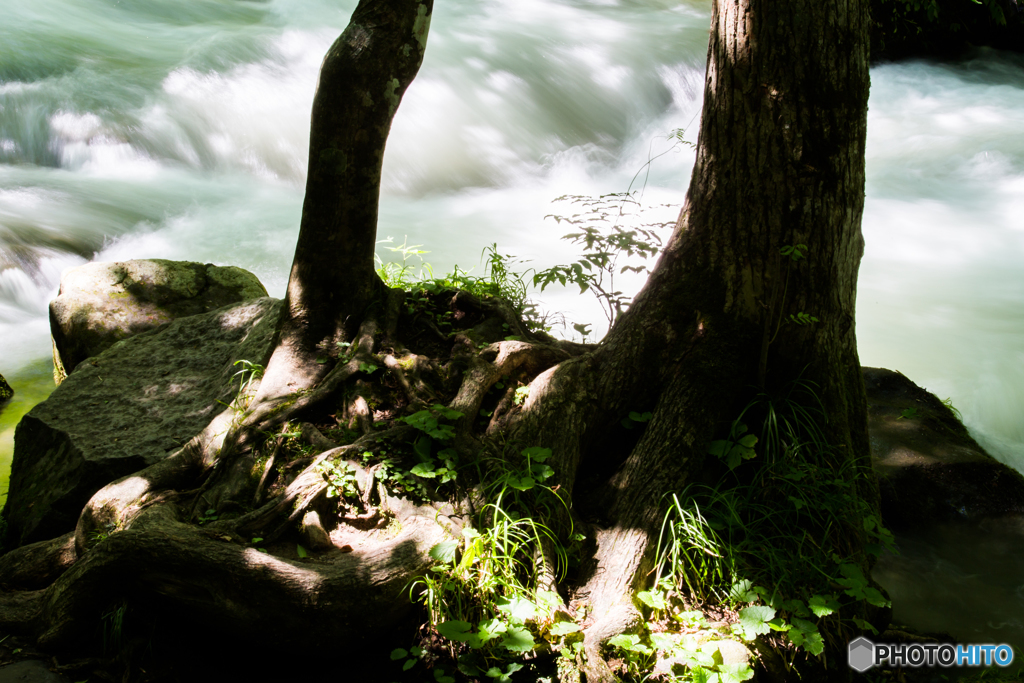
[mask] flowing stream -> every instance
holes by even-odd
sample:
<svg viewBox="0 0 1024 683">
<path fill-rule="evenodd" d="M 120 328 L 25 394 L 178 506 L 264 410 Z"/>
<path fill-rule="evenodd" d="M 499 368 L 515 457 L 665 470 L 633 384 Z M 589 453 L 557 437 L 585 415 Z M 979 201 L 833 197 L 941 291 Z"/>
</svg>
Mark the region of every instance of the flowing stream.
<svg viewBox="0 0 1024 683">
<path fill-rule="evenodd" d="M 274 296 L 282 296 L 299 221 L 307 156 L 309 112 L 322 55 L 346 23 L 356 0 L 11 0 L 0 26 L 0 368 L 18 394 L 0 416 L 0 491 L 5 490 L 16 420 L 51 390 L 47 309 L 63 270 L 86 261 L 157 257 L 237 265 L 255 272 Z M 652 220 L 674 219 L 688 183 L 694 153 L 668 138 L 678 128 L 696 140 L 711 5 L 703 0 L 437 0 L 425 64 L 398 112 L 385 158 L 379 238 L 423 246 L 434 272 L 482 267 L 481 251 L 491 243 L 539 268 L 571 260 L 577 252 L 548 214 L 571 214 L 579 208 L 551 201 L 565 194 L 590 195 L 641 189 Z M 912 62 L 878 66 L 872 71 L 864 228 L 867 246 L 859 281 L 858 334 L 862 364 L 895 368 L 957 406 L 973 434 L 997 459 L 1024 470 L 1024 126 L 1024 58 L 991 50 L 954 63 Z M 1021 621 L 990 633 L 982 597 L 967 607 L 937 602 L 938 588 L 956 579 L 931 545 L 888 569 L 898 617 L 920 620 L 912 605 L 932 606 L 942 617 L 928 628 L 943 628 L 964 639 L 1007 638 L 1024 645 Z M 537 293 L 546 308 L 601 332 L 606 325 L 595 301 L 572 290 Z M 1010 568 L 982 584 L 1002 581 L 1018 615 L 1024 610 L 1024 580 L 1005 550 L 986 565 Z"/>
</svg>

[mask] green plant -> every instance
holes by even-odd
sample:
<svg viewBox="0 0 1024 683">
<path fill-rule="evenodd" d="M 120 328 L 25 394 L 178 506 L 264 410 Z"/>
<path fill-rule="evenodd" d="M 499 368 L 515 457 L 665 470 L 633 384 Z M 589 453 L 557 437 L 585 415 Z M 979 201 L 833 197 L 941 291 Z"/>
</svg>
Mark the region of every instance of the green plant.
<svg viewBox="0 0 1024 683">
<path fill-rule="evenodd" d="M 110 655 L 120 652 L 124 648 L 125 642 L 124 632 L 125 618 L 128 611 L 128 604 L 124 599 L 120 599 L 111 605 L 101 617 L 103 652 Z"/>
<path fill-rule="evenodd" d="M 555 520 L 559 510 L 568 513 L 566 504 L 546 482 L 555 474 L 546 462 L 551 456 L 550 449 L 526 448 L 516 456 L 494 459 L 495 474 L 483 487 L 484 498 L 490 501 L 479 510 L 473 525 L 464 526 L 460 539 L 441 542 L 429 551 L 437 564 L 425 575 L 410 583 L 409 592 L 427 607 L 436 633 L 459 647 L 459 669 L 467 675 L 507 680 L 517 669 L 514 665 L 496 666 L 532 650 L 543 636 L 565 646 L 580 627 L 558 621 L 545 633 L 544 618 L 560 600 L 556 594 L 538 588 L 538 578 L 543 572 L 563 576 L 569 559 L 561 537 L 545 520 Z M 575 537 L 570 527 L 566 536 Z"/>
<path fill-rule="evenodd" d="M 757 457 L 753 447 L 758 442 L 758 437 L 752 434 L 747 434 L 747 426 L 738 419 L 732 423 L 728 439 L 712 441 L 708 447 L 707 452 L 724 460 L 730 470 L 735 469 L 743 460 L 747 460 Z"/>
<path fill-rule="evenodd" d="M 425 434 L 413 442 L 413 449 L 420 462 L 409 471 L 412 475 L 430 479 L 439 478 L 439 482 L 443 484 L 455 479 L 458 466 L 457 452 L 452 448 L 442 448 L 434 455 L 434 443 L 449 441 L 455 434 L 453 425 L 444 424 L 441 420 L 456 420 L 463 417 L 462 413 L 436 403 L 428 409 L 419 411 L 400 420 L 424 433 Z"/>
<path fill-rule="evenodd" d="M 964 421 L 961 412 L 954 406 L 951 398 L 947 398 L 942 400 L 942 404 L 948 408 L 956 419 L 961 422 Z"/>
<path fill-rule="evenodd" d="M 643 209 L 634 192 L 603 194 L 598 197 L 567 195 L 557 198 L 554 202 L 567 201 L 583 207 L 583 212 L 567 216 L 550 214 L 544 218 L 552 218 L 560 225 L 563 221 L 579 229 L 562 237 L 586 249 L 580 259 L 568 265 L 557 265 L 536 273 L 533 277 L 533 284 L 543 289 L 557 281 L 561 285 L 573 284 L 580 288 L 581 293 L 591 292 L 598 298 L 610 327 L 631 303 L 632 298 L 616 288 L 615 277 L 626 272 L 642 273 L 648 271 L 645 261 L 661 250 L 661 237 L 657 232 L 673 223 L 667 222 L 635 225 L 628 229 L 620 226 L 620 221 L 634 222 Z"/>
<path fill-rule="evenodd" d="M 241 369 L 234 373 L 233 377 L 239 377 L 239 392 L 244 393 L 248 391 L 252 383 L 262 378 L 265 369 L 262 365 L 243 359 L 233 362 L 234 367 L 241 366 Z"/>
<path fill-rule="evenodd" d="M 856 616 L 840 622 L 839 611 L 844 602 L 857 601 L 885 607 L 889 601 L 866 577 L 860 558 L 850 552 L 850 534 L 867 537 L 866 551 L 876 555 L 893 548 L 893 537 L 858 491 L 864 473 L 844 459 L 834 457 L 834 449 L 825 442 L 821 428 L 825 417 L 812 383 L 797 380 L 777 395 L 759 394 L 731 424 L 728 438 L 713 442 L 708 450 L 725 459 L 730 470 L 717 486 L 695 485 L 671 497 L 659 537 L 653 588 L 637 594 L 638 603 L 651 612 L 650 632 L 659 621 L 662 632 L 669 623 L 699 627 L 701 615 L 689 606 L 717 601 L 732 605 L 738 617 L 731 629 L 734 637 L 748 641 L 773 632 L 788 641 L 793 653 L 821 656 L 826 646 L 825 633 L 849 634 L 871 629 L 871 625 Z M 715 671 L 693 660 L 705 673 L 691 667 L 692 681 Z M 746 465 L 755 442 L 765 456 Z M 747 424 L 761 424 L 759 439 L 749 432 Z"/>
<path fill-rule="evenodd" d="M 198 517 L 199 526 L 219 519 L 219 515 L 215 509 L 208 509 L 202 514 Z"/>
<path fill-rule="evenodd" d="M 316 471 L 321 474 L 327 483 L 327 498 L 337 497 L 344 498 L 358 498 L 359 492 L 357 487 L 355 471 L 349 463 L 343 461 L 339 462 L 331 462 L 326 459 L 317 464 Z"/>
<path fill-rule="evenodd" d="M 377 273 L 386 286 L 393 288 L 408 289 L 414 282 L 432 277 L 432 271 L 429 265 L 424 262 L 422 256 L 430 252 L 422 250 L 420 245 L 407 245 L 407 236 L 401 245 L 383 247 L 388 251 L 400 255 L 401 261 L 391 261 L 385 262 L 376 252 L 374 255 Z M 383 240 L 379 240 L 376 244 L 393 244 L 394 240 L 390 236 Z M 419 260 L 419 272 L 416 273 L 417 266 L 409 264 L 412 256 Z"/>
</svg>

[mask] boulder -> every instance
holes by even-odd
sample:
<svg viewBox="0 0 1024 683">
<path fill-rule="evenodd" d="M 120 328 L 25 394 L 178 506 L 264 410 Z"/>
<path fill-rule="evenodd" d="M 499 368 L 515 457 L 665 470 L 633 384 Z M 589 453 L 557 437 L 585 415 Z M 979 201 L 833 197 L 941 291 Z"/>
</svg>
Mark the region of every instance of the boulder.
<svg viewBox="0 0 1024 683">
<path fill-rule="evenodd" d="M 1024 513 L 1024 476 L 993 458 L 972 438 L 951 407 L 898 372 L 877 368 L 863 368 L 869 411 L 869 430 L 873 467 L 879 479 L 883 518 L 887 526 L 895 530 L 920 528 L 940 522 L 959 520 L 965 521 Z"/>
<path fill-rule="evenodd" d="M 161 460 L 199 433 L 233 398 L 239 386 L 234 363 L 243 359 L 262 364 L 269 353 L 281 305 L 279 300 L 264 298 L 169 322 L 162 328 L 133 336 L 86 360 L 44 401 L 28 412 L 16 429 L 10 486 L 4 513 L 8 527 L 8 548 L 58 536 L 73 529 L 84 503 L 102 486 Z"/>
<path fill-rule="evenodd" d="M 49 314 L 53 342 L 54 376 L 58 384 L 84 360 L 100 353 L 119 341 L 141 332 L 159 327 L 178 318 L 204 313 L 234 303 L 267 296 L 266 289 L 252 273 L 238 267 L 154 259 L 118 262 L 90 263 L 68 270 L 63 274 L 58 295 L 50 304 Z"/>
<path fill-rule="evenodd" d="M 0 373 L 0 404 L 12 398 L 14 394 L 13 390 L 2 375 Z"/>
</svg>

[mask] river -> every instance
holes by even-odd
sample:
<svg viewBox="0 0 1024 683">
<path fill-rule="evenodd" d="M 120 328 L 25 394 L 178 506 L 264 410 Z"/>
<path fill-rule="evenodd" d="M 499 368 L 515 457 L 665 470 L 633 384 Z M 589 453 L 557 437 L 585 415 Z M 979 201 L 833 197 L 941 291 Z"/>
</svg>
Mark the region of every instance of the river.
<svg viewBox="0 0 1024 683">
<path fill-rule="evenodd" d="M 92 260 L 158 257 L 237 265 L 255 272 L 273 295 L 282 296 L 297 230 L 306 168 L 309 112 L 321 56 L 346 23 L 355 0 L 11 0 L 0 29 L 0 370 L 19 394 L 0 417 L 0 490 L 5 489 L 16 420 L 51 389 L 47 309 L 63 269 Z M 435 272 L 482 267 L 481 250 L 493 243 L 537 268 L 569 261 L 577 253 L 548 214 L 573 211 L 556 197 L 640 190 L 654 220 L 675 217 L 689 180 L 693 150 L 668 138 L 678 128 L 696 140 L 710 10 L 705 0 L 437 0 L 425 63 L 397 115 L 385 158 L 379 237 L 422 246 Z M 998 459 L 1024 470 L 1024 100 L 1024 57 L 983 50 L 956 62 L 914 61 L 873 67 L 867 155 L 866 250 L 859 281 L 857 329 L 862 364 L 897 369 L 957 407 L 974 436 Z M 596 303 L 575 291 L 537 293 L 546 308 L 600 331 L 603 319 Z"/>
</svg>

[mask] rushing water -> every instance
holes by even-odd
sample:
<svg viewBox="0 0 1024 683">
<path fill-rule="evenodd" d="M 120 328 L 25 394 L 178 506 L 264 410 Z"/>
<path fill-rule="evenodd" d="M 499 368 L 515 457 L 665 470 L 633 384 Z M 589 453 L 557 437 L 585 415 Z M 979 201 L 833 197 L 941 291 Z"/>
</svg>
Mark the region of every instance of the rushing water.
<svg viewBox="0 0 1024 683">
<path fill-rule="evenodd" d="M 297 231 L 307 156 L 308 118 L 320 59 L 347 21 L 355 0 L 10 0 L 0 27 L 0 369 L 20 395 L 0 417 L 0 470 L 5 480 L 17 417 L 48 391 L 49 347 L 46 307 L 65 268 L 93 260 L 159 257 L 239 265 L 256 273 L 273 295 L 282 295 Z M 558 238 L 566 231 L 544 215 L 573 210 L 550 202 L 559 195 L 624 191 L 648 159 L 663 152 L 637 181 L 648 205 L 681 203 L 693 161 L 691 150 L 666 140 L 672 130 L 683 127 L 696 139 L 709 18 L 707 0 L 437 0 L 426 61 L 398 113 L 386 155 L 379 235 L 424 245 L 435 271 L 479 266 L 481 250 L 491 242 L 540 266 L 568 261 L 575 249 Z M 863 364 L 895 368 L 957 405 L 975 436 L 1001 460 L 1024 470 L 1024 126 L 1024 60 L 994 51 L 955 63 L 911 62 L 874 68 L 869 120 L 867 203 L 864 222 L 867 249 L 860 276 L 858 335 Z M 601 328 L 597 304 L 572 292 L 548 292 L 541 296 L 548 308 Z"/>
</svg>

